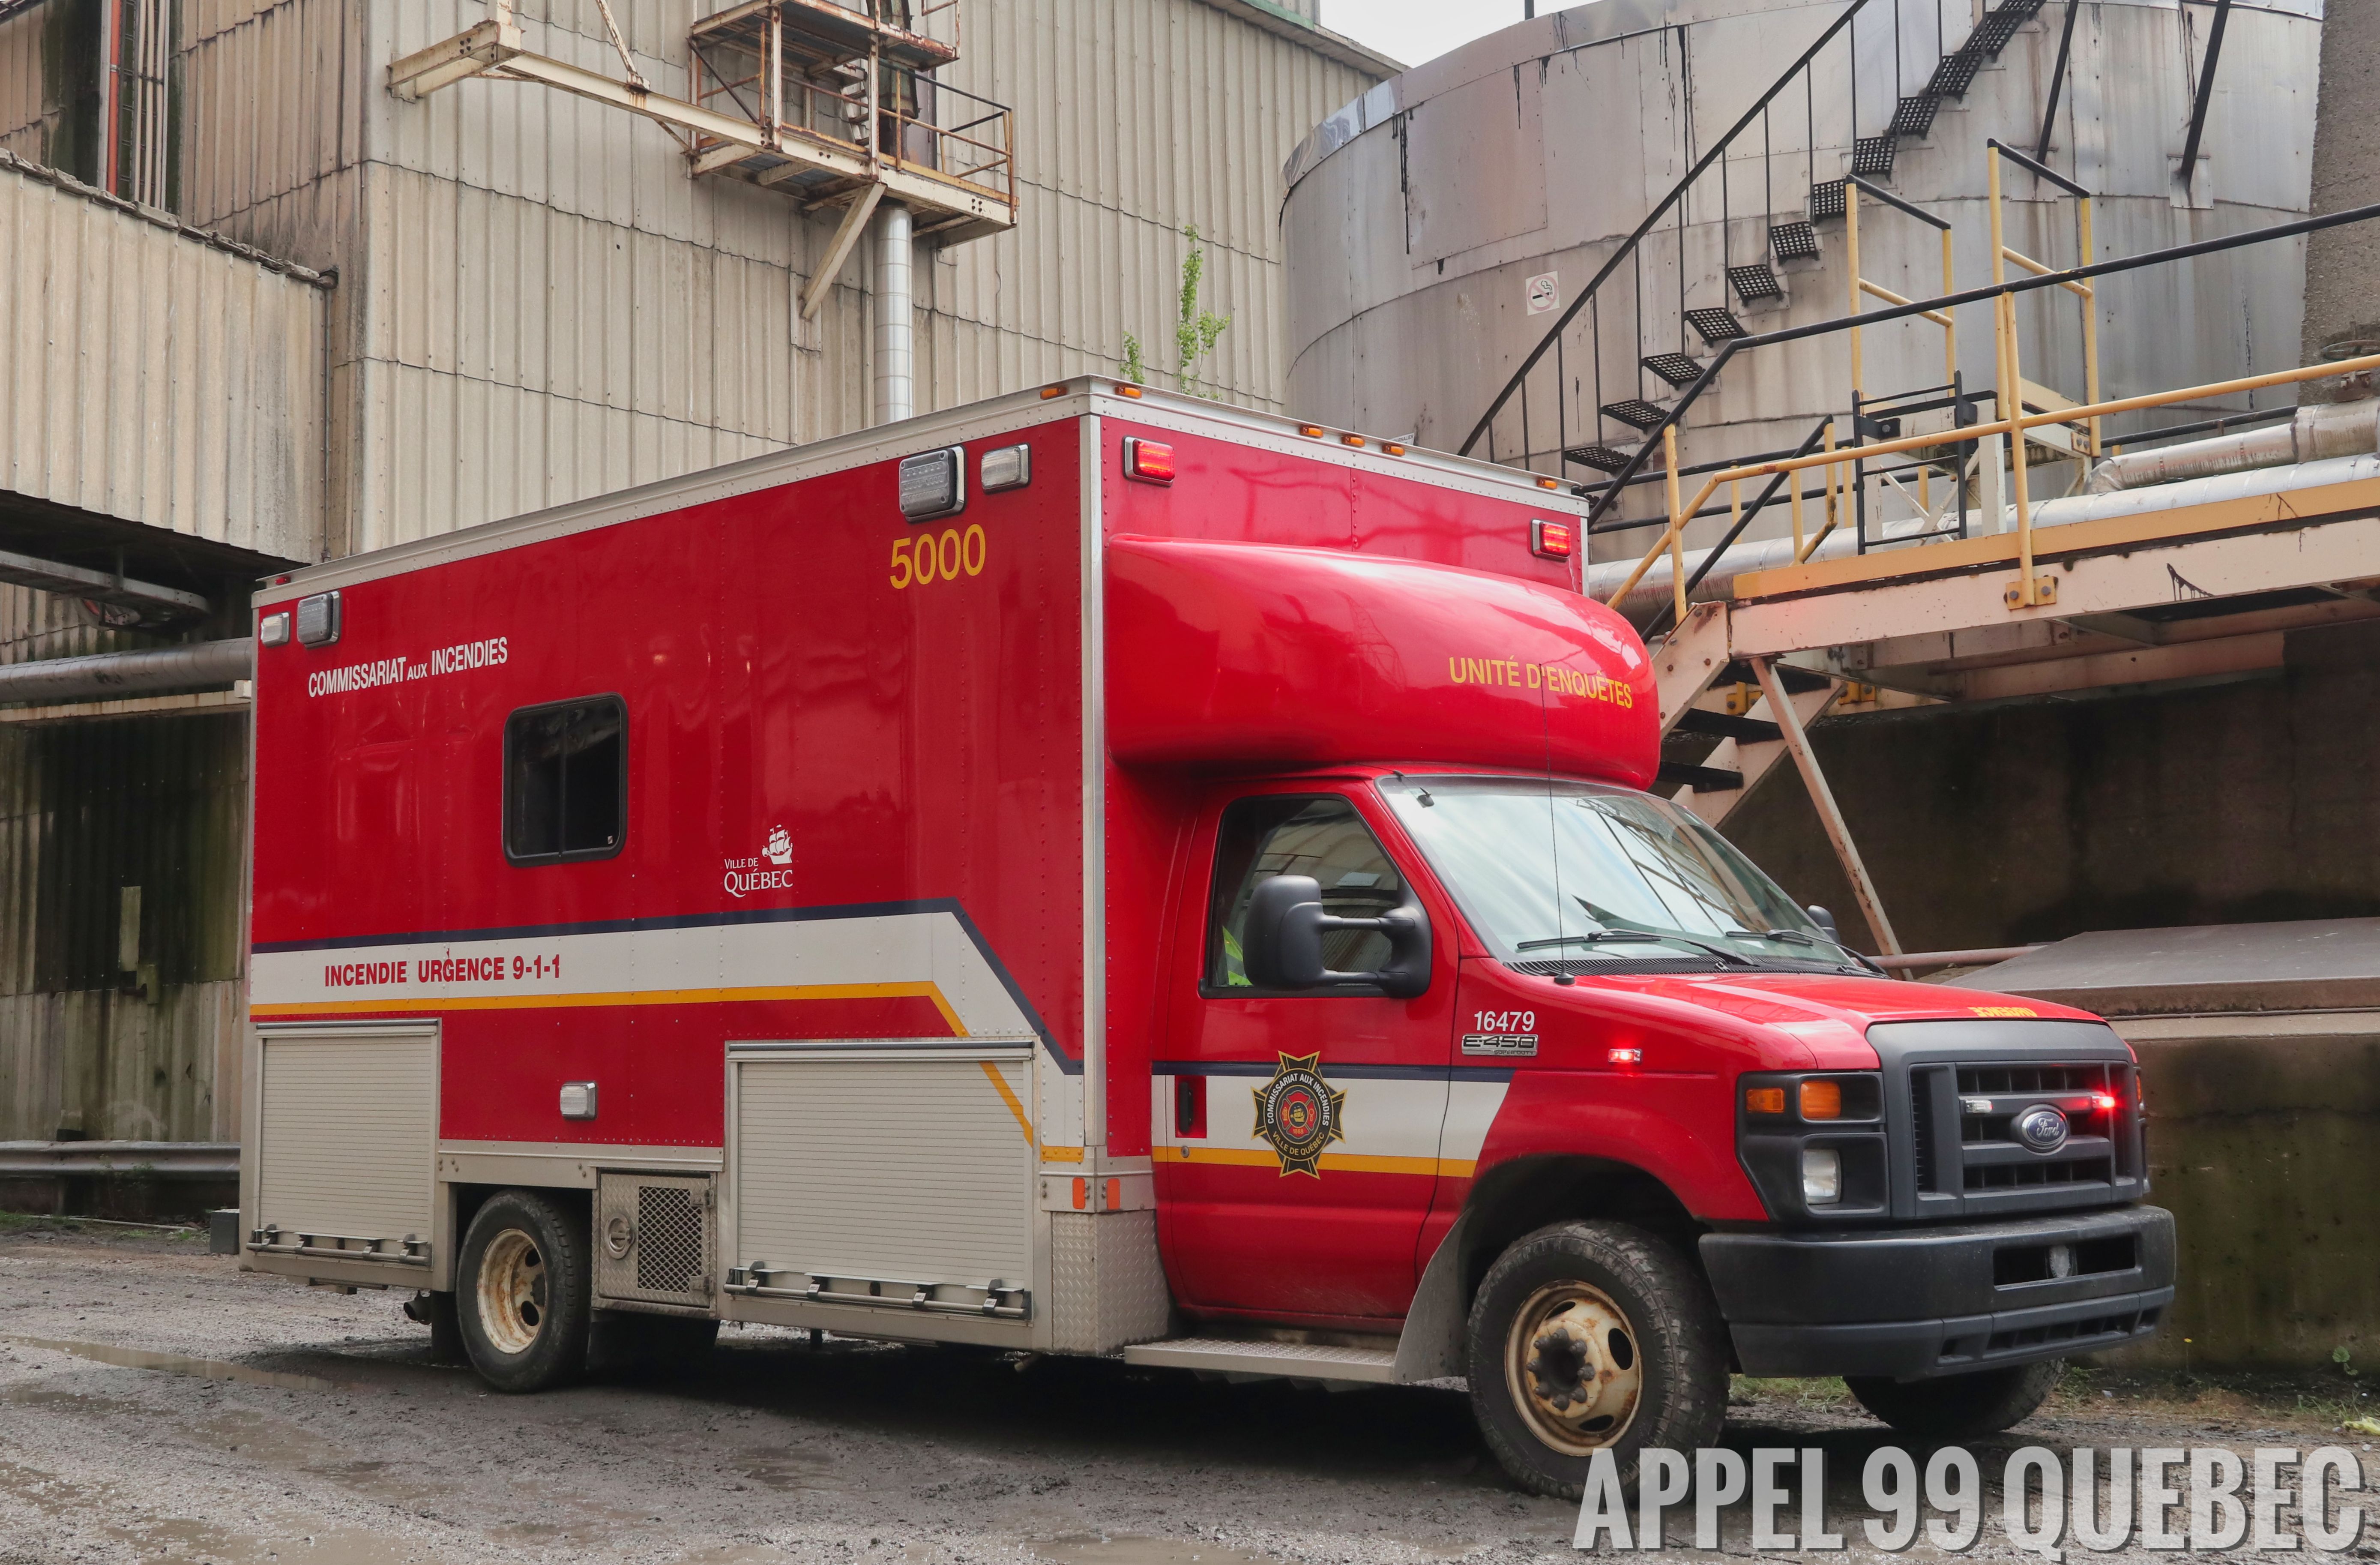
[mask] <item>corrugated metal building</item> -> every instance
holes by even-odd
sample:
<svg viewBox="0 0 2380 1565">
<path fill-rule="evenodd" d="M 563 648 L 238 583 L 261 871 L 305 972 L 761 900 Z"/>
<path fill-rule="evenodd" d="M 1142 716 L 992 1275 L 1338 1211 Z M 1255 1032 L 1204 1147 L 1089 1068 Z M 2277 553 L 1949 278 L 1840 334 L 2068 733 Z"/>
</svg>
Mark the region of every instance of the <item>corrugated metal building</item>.
<svg viewBox="0 0 2380 1565">
<path fill-rule="evenodd" d="M 245 582 L 282 561 L 326 558 L 516 514 L 866 426 L 876 376 L 875 228 L 848 251 L 812 319 L 801 300 L 836 245 L 841 212 L 737 177 L 691 176 L 682 144 L 647 118 L 528 81 L 470 78 L 407 101 L 390 91 L 389 65 L 492 15 L 474 0 L 0 0 L 0 150 L 69 176 L 0 167 L 0 257 L 42 289 L 0 306 L 0 546 L 151 584 L 152 595 L 0 586 L 0 664 L 243 634 Z M 918 248 L 913 285 L 916 406 L 931 409 L 1119 362 L 1125 335 L 1168 344 L 1188 226 L 1206 247 L 1206 307 L 1233 318 L 1202 382 L 1231 400 L 1280 408 L 1286 391 L 1278 171 L 1308 127 L 1395 67 L 1315 26 L 1314 0 L 959 0 L 959 55 L 935 82 L 1013 108 L 1015 222 L 990 237 Z M 240 976 L 246 725 L 238 691 L 150 699 L 148 716 L 115 719 L 0 704 L 0 1137 L 232 1138 Z M 726 0 L 613 0 L 628 61 L 660 95 L 697 95 L 689 27 Z M 588 71 L 625 71 L 593 0 L 523 0 L 514 8 L 524 49 Z"/>
</svg>

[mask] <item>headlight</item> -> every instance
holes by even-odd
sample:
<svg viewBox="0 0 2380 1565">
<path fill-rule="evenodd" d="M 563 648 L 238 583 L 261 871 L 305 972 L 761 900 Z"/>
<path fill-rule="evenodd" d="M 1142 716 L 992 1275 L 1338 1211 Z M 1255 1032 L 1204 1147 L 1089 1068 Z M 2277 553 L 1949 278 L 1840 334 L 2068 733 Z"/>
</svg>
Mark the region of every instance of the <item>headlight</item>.
<svg viewBox="0 0 2380 1565">
<path fill-rule="evenodd" d="M 1747 1073 L 1736 1084 L 1738 1148 L 1743 1167 L 1773 1220 L 1839 1223 L 1848 1219 L 1887 1216 L 1890 1207 L 1882 1074 L 1876 1072 Z"/>
<path fill-rule="evenodd" d="M 1831 1148 L 1805 1148 L 1801 1155 L 1801 1171 L 1803 1194 L 1805 1203 L 1812 1206 L 1833 1204 L 1841 1199 L 1841 1159 L 1839 1151 Z"/>
</svg>

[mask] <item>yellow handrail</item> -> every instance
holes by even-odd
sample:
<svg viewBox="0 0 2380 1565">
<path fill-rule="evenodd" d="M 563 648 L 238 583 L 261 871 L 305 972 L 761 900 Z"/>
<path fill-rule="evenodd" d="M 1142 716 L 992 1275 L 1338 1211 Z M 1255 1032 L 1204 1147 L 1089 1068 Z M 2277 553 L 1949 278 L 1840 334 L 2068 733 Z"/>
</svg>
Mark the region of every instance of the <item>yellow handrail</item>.
<svg viewBox="0 0 2380 1565">
<path fill-rule="evenodd" d="M 2071 422 L 2287 384 L 2380 371 L 2380 353 L 2358 358 L 2043 412 L 2027 413 L 2010 397 L 2019 413 L 1986 423 L 1862 445 L 1828 448 L 1803 456 L 1778 458 L 1726 468 L 1712 474 L 1692 502 L 1680 506 L 1672 463 L 1670 523 L 1621 586 L 1603 601 L 1614 607 L 1636 587 L 1656 559 L 1676 550 L 1684 525 L 1722 484 L 1763 476 L 1791 473 L 1945 444 L 2017 436 L 2036 426 Z M 2031 550 L 2029 512 L 2019 491 L 2021 556 L 2029 574 Z M 2001 294 L 1995 303 L 2010 314 L 2013 294 Z M 1674 452 L 1674 431 L 1665 431 L 1665 451 Z M 1830 473 L 1828 490 L 1831 509 L 1833 480 Z M 1814 550 L 1823 532 L 1808 546 Z"/>
</svg>

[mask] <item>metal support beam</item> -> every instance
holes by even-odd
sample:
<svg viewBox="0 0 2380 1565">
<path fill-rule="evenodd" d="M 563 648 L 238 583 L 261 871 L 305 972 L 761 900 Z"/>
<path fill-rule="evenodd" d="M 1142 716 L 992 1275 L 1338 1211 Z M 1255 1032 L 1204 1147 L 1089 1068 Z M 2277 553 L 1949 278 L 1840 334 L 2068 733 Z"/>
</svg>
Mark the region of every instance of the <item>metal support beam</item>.
<svg viewBox="0 0 2380 1565">
<path fill-rule="evenodd" d="M 1786 692 L 1771 658 L 1750 659 L 1765 696 L 1769 716 L 1781 729 L 1785 745 L 1796 763 L 1822 824 L 1851 882 L 1853 893 L 1884 954 L 1899 954 L 1902 950 L 1808 740 L 1799 712 Z"/>
<path fill-rule="evenodd" d="M 2037 163 L 2047 159 L 2054 125 L 2068 71 L 2071 42 L 2077 19 L 2081 12 L 2082 0 L 2070 0 L 2052 74 L 2046 110 L 2033 156 Z"/>
<path fill-rule="evenodd" d="M 88 599 L 133 608 L 180 614 L 207 613 L 211 604 L 202 595 L 91 568 L 0 551 L 0 580 L 70 597 Z"/>
<path fill-rule="evenodd" d="M 828 248 L 827 254 L 818 267 L 803 295 L 800 310 L 803 320 L 814 319 L 860 238 L 884 193 L 882 185 L 870 185 L 851 202 Z"/>
<path fill-rule="evenodd" d="M 2194 167 L 2211 100 L 2211 93 L 2233 0 L 2216 0 L 2216 14 L 2211 25 L 2185 145 L 2180 160 L 2179 178 L 2185 191 L 2190 188 L 2194 177 Z"/>
</svg>

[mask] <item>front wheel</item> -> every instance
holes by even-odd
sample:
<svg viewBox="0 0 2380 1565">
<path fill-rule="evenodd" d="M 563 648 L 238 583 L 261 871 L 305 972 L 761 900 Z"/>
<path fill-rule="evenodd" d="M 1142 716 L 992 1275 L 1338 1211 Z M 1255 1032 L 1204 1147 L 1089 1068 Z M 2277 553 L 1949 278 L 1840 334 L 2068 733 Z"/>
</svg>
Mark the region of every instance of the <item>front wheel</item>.
<svg viewBox="0 0 2380 1565">
<path fill-rule="evenodd" d="M 1951 1442 L 1995 1435 L 2027 1418 L 2039 1408 L 2063 1374 L 2064 1360 L 2048 1361 L 1904 1383 L 1886 1377 L 1845 1377 L 1845 1384 L 1858 1401 L 1872 1414 L 1899 1431 L 1930 1441 Z"/>
<path fill-rule="evenodd" d="M 1468 1378 L 1475 1414 L 1490 1448 L 1513 1478 L 1542 1495 L 1579 1498 L 1594 1452 L 1611 1450 L 1623 1485 L 1633 1484 L 1640 1452 L 1652 1446 L 1685 1450 L 1711 1444 L 1723 1425 L 1729 1377 L 1725 1333 L 1714 1299 L 1702 1277 L 1676 1250 L 1642 1230 L 1610 1221 L 1570 1221 L 1543 1228 L 1512 1244 L 1491 1268 L 1475 1298 L 1469 1319 Z"/>
<path fill-rule="evenodd" d="M 493 1195 L 479 1209 L 468 1230 L 460 1259 L 455 1299 L 465 1348 L 475 1369 L 495 1389 L 512 1392 L 536 1391 L 568 1383 L 585 1370 L 591 1312 L 586 1219 L 543 1194 L 508 1189 Z"/>
</svg>

